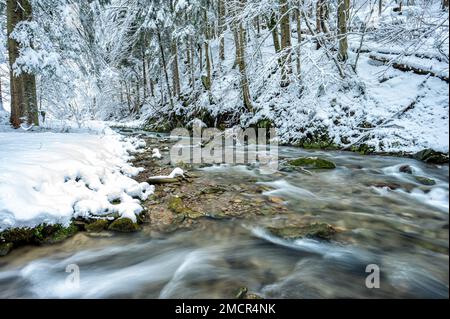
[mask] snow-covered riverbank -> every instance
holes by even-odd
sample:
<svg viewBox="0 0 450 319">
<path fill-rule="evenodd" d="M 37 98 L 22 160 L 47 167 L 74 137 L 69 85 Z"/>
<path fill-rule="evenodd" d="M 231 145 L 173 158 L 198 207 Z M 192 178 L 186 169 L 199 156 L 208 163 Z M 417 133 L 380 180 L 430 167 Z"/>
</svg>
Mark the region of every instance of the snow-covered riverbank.
<svg viewBox="0 0 450 319">
<path fill-rule="evenodd" d="M 117 214 L 135 221 L 137 216 L 142 210 L 139 199 L 144 200 L 152 193 L 154 188 L 146 183 L 139 183 L 131 178 L 139 173 L 140 169 L 129 164 L 130 152 L 135 152 L 146 144 L 137 138 L 125 138 L 104 126 L 102 130 L 78 133 L 24 132 L 17 131 L 0 133 L 0 231 L 13 227 L 33 227 L 42 223 L 68 225 L 73 217 L 104 216 L 110 214 Z"/>
</svg>

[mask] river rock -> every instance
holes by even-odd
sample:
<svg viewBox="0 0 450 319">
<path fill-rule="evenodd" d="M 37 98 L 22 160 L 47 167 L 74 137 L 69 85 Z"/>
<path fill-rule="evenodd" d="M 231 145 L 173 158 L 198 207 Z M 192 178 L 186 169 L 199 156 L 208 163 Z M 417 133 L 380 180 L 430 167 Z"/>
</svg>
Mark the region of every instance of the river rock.
<svg viewBox="0 0 450 319">
<path fill-rule="evenodd" d="M 108 229 L 112 231 L 125 233 L 129 233 L 138 231 L 139 228 L 138 225 L 128 218 L 120 218 L 111 223 L 111 224 Z"/>
<path fill-rule="evenodd" d="M 432 186 L 436 185 L 436 181 L 430 178 L 422 176 L 414 176 L 414 179 L 419 183 L 426 186 Z"/>
<path fill-rule="evenodd" d="M 305 238 L 309 238 L 325 240 L 331 240 L 336 233 L 336 229 L 330 225 L 323 223 L 314 223 L 314 224 L 299 226 L 288 226 L 279 228 L 273 227 L 268 228 L 269 232 L 278 237 L 289 240 Z"/>
<path fill-rule="evenodd" d="M 5 256 L 11 251 L 13 247 L 13 243 L 0 243 L 0 257 Z"/>
<path fill-rule="evenodd" d="M 412 174 L 413 174 L 413 170 L 412 170 L 411 166 L 407 165 L 404 165 L 400 167 L 399 170 L 401 173 Z"/>
<path fill-rule="evenodd" d="M 450 155 L 439 152 L 437 152 L 431 149 L 426 149 L 413 155 L 414 158 L 418 160 L 423 161 L 427 163 L 438 164 L 444 164 L 449 163 L 449 156 Z"/>
<path fill-rule="evenodd" d="M 103 219 L 99 219 L 85 226 L 86 231 L 89 233 L 98 233 L 108 228 L 109 223 L 108 221 Z"/>
<path fill-rule="evenodd" d="M 254 300 L 263 299 L 262 297 L 256 294 L 250 293 L 248 292 L 248 288 L 244 287 L 239 289 L 236 295 L 236 299 L 241 299 Z"/>
<path fill-rule="evenodd" d="M 202 212 L 198 212 L 191 209 L 186 206 L 181 198 L 176 196 L 173 196 L 169 199 L 168 204 L 168 208 L 173 212 L 177 214 L 182 215 L 191 219 L 196 219 L 206 216 Z"/>
<path fill-rule="evenodd" d="M 301 157 L 303 158 L 299 158 L 292 160 L 286 161 L 289 166 L 305 168 L 306 169 L 335 169 L 336 165 L 332 162 L 331 161 L 316 157 Z"/>
</svg>

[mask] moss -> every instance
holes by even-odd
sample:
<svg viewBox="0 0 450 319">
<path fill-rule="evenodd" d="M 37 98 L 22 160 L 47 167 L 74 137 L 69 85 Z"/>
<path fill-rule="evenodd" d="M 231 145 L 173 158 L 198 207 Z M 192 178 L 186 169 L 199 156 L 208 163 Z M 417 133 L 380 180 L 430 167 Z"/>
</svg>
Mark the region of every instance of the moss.
<svg viewBox="0 0 450 319">
<path fill-rule="evenodd" d="M 51 233 L 49 236 L 45 236 L 44 238 L 40 240 L 43 243 L 58 243 L 63 241 L 68 238 L 74 236 L 78 231 L 78 227 L 74 224 L 72 224 L 68 227 L 64 227 L 60 225 L 55 225 L 51 231 Z"/>
<path fill-rule="evenodd" d="M 358 146 L 352 146 L 351 151 L 359 153 L 363 155 L 373 154 L 375 152 L 375 148 L 370 146 L 366 144 L 362 144 Z"/>
<path fill-rule="evenodd" d="M 33 228 L 16 228 L 7 230 L 0 234 L 0 241 L 7 243 L 12 243 L 16 246 L 31 244 L 38 244 L 55 243 L 60 242 L 76 234 L 79 230 L 75 223 L 72 223 L 68 228 L 58 224 L 56 225 L 52 225 L 42 224 L 37 226 Z"/>
<path fill-rule="evenodd" d="M 432 186 L 436 185 L 436 181 L 430 178 L 425 177 L 421 176 L 414 176 L 414 179 L 419 183 L 426 186 Z"/>
<path fill-rule="evenodd" d="M 338 150 L 339 146 L 330 138 L 326 130 L 327 129 L 318 129 L 314 133 L 310 133 L 304 138 L 297 143 L 297 146 L 307 149 L 319 149 L 334 150 Z"/>
<path fill-rule="evenodd" d="M 11 243 L 0 243 L 0 257 L 5 256 L 10 252 L 13 247 L 13 244 Z"/>
<path fill-rule="evenodd" d="M 117 205 L 121 204 L 121 200 L 119 199 L 115 199 L 112 201 L 111 202 L 112 205 Z"/>
<path fill-rule="evenodd" d="M 185 206 L 185 205 L 182 199 L 178 197 L 174 196 L 173 196 L 169 199 L 168 204 L 168 208 L 173 212 L 180 215 L 193 219 L 197 219 L 205 216 L 205 214 L 193 210 Z"/>
<path fill-rule="evenodd" d="M 327 224 L 321 223 L 315 223 L 313 224 L 299 227 L 295 226 L 290 226 L 279 228 L 268 228 L 269 232 L 278 237 L 290 240 L 292 239 L 307 238 L 311 238 L 325 240 L 331 240 L 334 235 L 336 234 L 336 230 L 331 226 Z"/>
<path fill-rule="evenodd" d="M 289 166 L 301 167 L 311 169 L 335 169 L 336 165 L 332 162 L 324 159 L 313 157 L 302 157 L 304 158 L 300 158 L 293 160 L 288 161 Z"/>
<path fill-rule="evenodd" d="M 248 288 L 244 287 L 238 290 L 235 296 L 237 298 L 235 299 L 239 299 L 256 300 L 263 299 L 261 296 L 251 293 L 248 292 Z"/>
<path fill-rule="evenodd" d="M 90 233 L 97 233 L 102 231 L 108 228 L 109 223 L 108 221 L 103 219 L 99 219 L 87 225 L 86 226 L 86 231 Z"/>
<path fill-rule="evenodd" d="M 431 149 L 426 149 L 422 151 L 417 153 L 413 156 L 415 159 L 423 161 L 427 163 L 438 164 L 445 164 L 449 163 L 449 156 L 450 155 L 439 152 L 437 152 Z"/>
<path fill-rule="evenodd" d="M 112 231 L 125 233 L 129 233 L 138 231 L 139 229 L 138 225 L 128 218 L 120 218 L 111 223 L 108 229 Z"/>
<path fill-rule="evenodd" d="M 241 288 L 237 291 L 236 295 L 236 299 L 244 299 L 248 292 L 248 288 L 244 287 L 242 288 Z"/>
<path fill-rule="evenodd" d="M 26 244 L 34 242 L 35 234 L 35 233 L 34 229 L 30 228 L 13 228 L 15 229 L 11 229 L 7 230 L 0 234 L 0 240 L 5 241 L 3 242 L 8 242 L 20 244 Z"/>
<path fill-rule="evenodd" d="M 183 214 L 185 209 L 185 207 L 183 202 L 181 198 L 174 196 L 170 198 L 168 204 L 168 208 L 175 213 L 179 214 Z"/>
</svg>

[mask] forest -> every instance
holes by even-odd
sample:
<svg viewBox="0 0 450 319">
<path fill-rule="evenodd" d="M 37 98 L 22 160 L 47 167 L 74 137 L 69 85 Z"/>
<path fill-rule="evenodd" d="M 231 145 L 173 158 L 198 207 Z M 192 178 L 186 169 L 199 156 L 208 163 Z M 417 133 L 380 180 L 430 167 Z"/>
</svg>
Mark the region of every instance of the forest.
<svg viewBox="0 0 450 319">
<path fill-rule="evenodd" d="M 449 0 L 0 0 L 0 298 L 230 298 L 245 299 L 276 298 L 448 298 L 449 114 Z M 382 271 L 381 279 L 367 276 Z"/>
<path fill-rule="evenodd" d="M 448 151 L 442 143 L 449 130 L 440 130 L 447 120 L 448 48 L 448 3 L 428 0 L 404 1 L 280 1 L 276 0 L 184 1 L 62 1 L 7 1 L 1 5 L 2 29 L 3 56 L 2 77 L 4 105 L 11 104 L 11 124 L 16 128 L 23 124 L 45 125 L 44 119 L 72 120 L 81 126 L 87 121 L 95 119 L 134 122 L 156 131 L 166 131 L 199 120 L 208 127 L 227 128 L 235 126 L 272 126 L 278 129 L 282 143 L 309 147 L 314 145 L 387 152 L 418 151 L 420 147 Z M 13 69 L 11 99 L 9 92 L 9 69 Z M 417 78 L 408 74 L 421 74 Z"/>
</svg>

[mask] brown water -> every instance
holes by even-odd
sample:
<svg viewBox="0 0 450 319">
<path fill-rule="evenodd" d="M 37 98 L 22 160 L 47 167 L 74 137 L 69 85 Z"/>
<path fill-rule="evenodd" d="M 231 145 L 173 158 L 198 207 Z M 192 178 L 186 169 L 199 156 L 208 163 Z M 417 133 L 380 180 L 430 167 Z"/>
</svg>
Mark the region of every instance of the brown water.
<svg viewBox="0 0 450 319">
<path fill-rule="evenodd" d="M 196 221 L 194 227 L 170 233 L 155 233 L 148 225 L 137 234 L 94 237 L 81 233 L 61 244 L 41 247 L 23 247 L 0 259 L 0 298 L 28 297 L 49 298 L 233 298 L 240 287 L 248 287 L 250 291 L 267 298 L 448 298 L 449 268 L 448 250 L 449 246 L 448 216 L 449 166 L 435 166 L 408 159 L 377 156 L 365 156 L 341 152 L 307 152 L 297 148 L 281 147 L 280 152 L 281 157 L 294 158 L 308 154 L 333 160 L 339 168 L 329 171 L 316 171 L 310 175 L 297 172 L 280 172 L 270 175 L 260 175 L 257 169 L 244 166 L 217 166 L 201 169 L 195 172 L 199 177 L 193 188 L 210 181 L 228 187 L 227 192 L 217 198 L 209 196 L 209 214 L 224 210 L 230 197 L 238 197 L 253 210 L 240 218 L 217 219 L 205 218 Z M 339 234 L 330 242 L 308 239 L 288 240 L 272 236 L 266 227 L 293 225 L 316 222 L 327 223 L 339 230 Z M 368 289 L 365 284 L 368 275 L 365 271 L 368 264 L 377 264 L 381 272 L 380 289 Z M 65 284 L 66 266 L 74 263 L 80 268 L 80 287 L 72 287 Z M 399 166 L 409 164 L 416 175 L 430 177 L 438 183 L 433 186 L 420 185 L 411 175 L 399 172 Z M 267 198 L 281 198 L 280 213 L 266 213 Z M 379 186 L 384 184 L 395 184 L 396 191 Z M 250 191 L 256 186 L 266 190 L 261 193 Z"/>
</svg>

